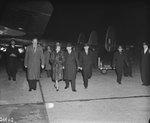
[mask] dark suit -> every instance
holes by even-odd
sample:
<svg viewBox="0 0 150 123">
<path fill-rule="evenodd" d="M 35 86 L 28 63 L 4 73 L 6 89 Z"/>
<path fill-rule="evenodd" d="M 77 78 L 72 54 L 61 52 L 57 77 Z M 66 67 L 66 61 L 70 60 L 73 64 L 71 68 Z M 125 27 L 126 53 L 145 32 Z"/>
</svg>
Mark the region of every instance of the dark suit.
<svg viewBox="0 0 150 123">
<path fill-rule="evenodd" d="M 126 49 L 125 54 L 127 58 L 128 63 L 128 67 L 126 63 L 125 62 L 123 69 L 124 67 L 124 76 L 128 76 L 132 77 L 132 67 L 130 55 L 129 50 L 127 50 Z"/>
<path fill-rule="evenodd" d="M 76 78 L 77 68 L 79 64 L 77 56 L 78 55 L 74 52 L 76 51 L 72 51 L 70 54 L 67 52 L 66 51 L 64 57 L 65 55 L 64 69 L 64 79 L 66 83 L 66 86 L 68 89 L 69 85 L 69 81 L 71 81 L 71 84 L 72 90 L 76 90 L 75 80 Z"/>
<path fill-rule="evenodd" d="M 150 85 L 150 54 L 148 50 L 147 51 L 145 54 L 143 49 L 142 51 L 141 54 L 140 72 L 141 72 L 141 79 L 144 85 Z"/>
<path fill-rule="evenodd" d="M 9 81 L 11 78 L 12 77 L 14 81 L 16 80 L 17 66 L 18 66 L 17 61 L 18 63 L 17 57 L 19 53 L 18 50 L 18 48 L 14 46 L 15 47 L 9 46 L 6 51 L 7 57 L 7 73 L 9 77 Z"/>
<path fill-rule="evenodd" d="M 88 54 L 85 53 L 85 50 L 84 50 L 80 53 L 79 62 L 80 60 L 80 65 L 82 68 L 82 74 L 84 83 L 84 87 L 87 88 L 88 86 L 88 79 L 90 79 L 92 75 L 92 64 L 93 66 L 92 57 L 92 53 L 89 49 Z"/>
<path fill-rule="evenodd" d="M 122 76 L 123 70 L 124 63 L 125 64 L 128 66 L 127 58 L 124 52 L 119 53 L 119 51 L 118 51 L 114 53 L 113 62 L 113 66 L 115 67 L 117 76 L 117 81 L 120 85 L 121 83 Z"/>
</svg>

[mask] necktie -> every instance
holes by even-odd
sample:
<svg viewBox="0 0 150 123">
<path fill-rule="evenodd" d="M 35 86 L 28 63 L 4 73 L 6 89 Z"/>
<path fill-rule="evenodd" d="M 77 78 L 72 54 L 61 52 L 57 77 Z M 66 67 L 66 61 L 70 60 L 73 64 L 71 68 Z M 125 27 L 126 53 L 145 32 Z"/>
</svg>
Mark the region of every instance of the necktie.
<svg viewBox="0 0 150 123">
<path fill-rule="evenodd" d="M 146 54 L 147 50 L 146 48 L 144 51 L 144 54 Z"/>
<path fill-rule="evenodd" d="M 33 47 L 34 51 L 35 53 L 36 51 L 36 47 Z"/>
<path fill-rule="evenodd" d="M 86 51 L 86 55 L 88 55 L 88 51 Z"/>
</svg>

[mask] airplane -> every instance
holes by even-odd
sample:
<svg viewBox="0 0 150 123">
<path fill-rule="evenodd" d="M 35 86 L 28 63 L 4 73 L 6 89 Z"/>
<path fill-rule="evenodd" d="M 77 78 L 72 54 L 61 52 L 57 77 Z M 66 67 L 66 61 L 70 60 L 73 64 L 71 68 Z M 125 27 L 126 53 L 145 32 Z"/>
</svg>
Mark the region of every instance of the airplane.
<svg viewBox="0 0 150 123">
<path fill-rule="evenodd" d="M 107 27 L 106 31 L 105 35 L 106 34 L 105 38 L 105 42 L 103 47 L 101 48 L 104 50 L 100 50 L 103 52 L 99 58 L 98 59 L 98 67 L 100 70 L 102 74 L 106 74 L 108 70 L 112 70 L 116 69 L 112 67 L 112 63 L 113 55 L 116 49 L 116 36 L 115 27 L 114 27 L 110 25 L 110 26 Z"/>
<path fill-rule="evenodd" d="M 15 40 L 16 44 L 17 47 L 20 48 L 22 47 L 22 49 L 26 46 L 30 44 L 31 44 L 31 40 L 35 37 L 41 37 L 43 34 L 50 19 L 54 9 L 52 4 L 47 0 L 36 0 L 28 1 L 30 0 L 10 1 L 12 0 L 8 1 L 4 4 L 3 10 L 0 14 L 1 14 L 0 25 L 0 51 L 5 52 L 7 47 L 9 44 L 11 40 Z"/>
</svg>

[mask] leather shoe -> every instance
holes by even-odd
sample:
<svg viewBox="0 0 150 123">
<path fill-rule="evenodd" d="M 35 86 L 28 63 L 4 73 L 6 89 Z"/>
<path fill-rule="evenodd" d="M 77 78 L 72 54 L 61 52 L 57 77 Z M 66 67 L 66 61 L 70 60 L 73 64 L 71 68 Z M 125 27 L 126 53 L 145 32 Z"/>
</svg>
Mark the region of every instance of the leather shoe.
<svg viewBox="0 0 150 123">
<path fill-rule="evenodd" d="M 29 89 L 29 91 L 32 91 L 32 89 Z"/>
<path fill-rule="evenodd" d="M 84 86 L 85 89 L 87 89 L 87 86 Z"/>
<path fill-rule="evenodd" d="M 78 92 L 76 90 L 72 90 L 74 92 Z"/>
<path fill-rule="evenodd" d="M 144 83 L 141 85 L 145 86 L 149 86 L 149 84 Z"/>
<path fill-rule="evenodd" d="M 67 89 L 69 87 L 67 86 L 64 88 Z"/>
<path fill-rule="evenodd" d="M 121 84 L 120 80 L 118 83 L 119 84 Z"/>
</svg>

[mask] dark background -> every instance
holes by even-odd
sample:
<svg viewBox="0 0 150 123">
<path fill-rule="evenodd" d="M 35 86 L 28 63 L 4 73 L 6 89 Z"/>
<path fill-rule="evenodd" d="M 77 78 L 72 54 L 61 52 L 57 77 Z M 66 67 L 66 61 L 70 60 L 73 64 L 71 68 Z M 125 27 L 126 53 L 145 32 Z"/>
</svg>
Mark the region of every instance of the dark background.
<svg viewBox="0 0 150 123">
<path fill-rule="evenodd" d="M 69 1 L 65 0 L 61 1 L 51 0 L 51 4 L 52 4 L 54 9 L 50 18 L 49 19 L 45 17 L 47 21 L 42 21 L 45 19 L 39 19 L 38 23 L 34 24 L 30 24 L 26 23 L 29 21 L 24 21 L 24 25 L 29 27 L 36 28 L 34 27 L 41 26 L 37 29 L 32 29 L 32 30 L 28 28 L 27 32 L 32 33 L 33 31 L 33 33 L 37 31 L 36 36 L 43 38 L 56 40 L 69 41 L 77 42 L 78 38 L 78 37 L 81 32 L 85 34 L 87 41 L 89 37 L 91 32 L 91 31 L 95 30 L 98 34 L 98 40 L 99 44 L 103 44 L 105 40 L 106 35 L 106 31 L 110 25 L 112 27 L 115 34 L 115 38 L 118 42 L 127 43 L 138 43 L 144 40 L 149 40 L 150 38 L 150 34 L 149 36 L 150 30 L 149 25 L 150 9 L 149 4 L 145 1 L 120 1 L 122 2 L 116 1 L 99 1 L 99 2 L 94 0 L 88 1 L 81 1 L 77 0 Z M 0 19 L 2 20 L 4 19 L 4 15 L 6 15 L 6 7 L 10 2 L 11 1 L 19 3 L 20 2 L 29 1 L 27 0 L 1 0 L 0 7 L 0 14 L 3 15 Z M 10 21 L 14 21 L 16 24 L 19 23 L 19 19 L 15 19 L 17 20 L 8 20 Z M 42 26 L 45 22 L 47 26 L 47 27 L 43 29 Z M 30 21 L 31 23 L 32 21 L 32 17 Z M 17 14 L 16 16 L 20 14 L 15 13 Z M 34 0 L 29 0 L 32 1 Z M 36 0 L 39 1 L 41 0 Z M 21 14 L 23 17 L 22 13 Z"/>
</svg>

